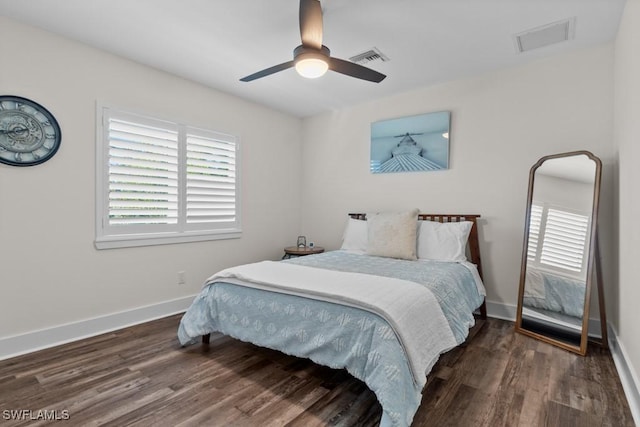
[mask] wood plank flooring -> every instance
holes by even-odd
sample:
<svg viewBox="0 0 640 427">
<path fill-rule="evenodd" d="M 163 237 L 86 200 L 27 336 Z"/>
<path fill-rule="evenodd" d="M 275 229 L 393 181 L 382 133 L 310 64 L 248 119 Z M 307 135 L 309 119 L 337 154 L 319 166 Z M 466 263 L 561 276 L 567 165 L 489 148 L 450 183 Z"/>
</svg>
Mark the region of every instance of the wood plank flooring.
<svg viewBox="0 0 640 427">
<path fill-rule="evenodd" d="M 377 426 L 380 419 L 381 409 L 372 392 L 362 383 L 343 371 L 329 369 L 310 362 L 213 333 L 210 344 L 181 348 L 175 335 L 180 316 L 173 316 L 134 327 L 0 362 L 0 425 L 112 426 Z M 430 376 L 412 426 L 634 426 L 610 353 L 593 346 L 585 359 L 513 332 L 513 323 L 490 318 L 468 344 L 443 355 Z M 56 421 L 42 420 L 45 414 L 69 419 Z M 22 420 L 10 419 L 12 411 L 23 411 Z"/>
</svg>

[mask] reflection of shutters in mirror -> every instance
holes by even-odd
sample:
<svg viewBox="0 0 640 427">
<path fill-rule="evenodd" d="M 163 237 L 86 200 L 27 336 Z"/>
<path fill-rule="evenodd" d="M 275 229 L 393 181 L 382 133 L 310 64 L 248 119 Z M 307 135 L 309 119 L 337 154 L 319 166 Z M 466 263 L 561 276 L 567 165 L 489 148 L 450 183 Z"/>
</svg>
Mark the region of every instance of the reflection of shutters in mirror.
<svg viewBox="0 0 640 427">
<path fill-rule="evenodd" d="M 577 272 L 582 271 L 584 254 L 589 218 L 586 216 L 550 208 L 548 210 L 544 238 L 540 260 L 541 264 L 549 265 Z"/>
<path fill-rule="evenodd" d="M 532 205 L 531 208 L 528 248 L 527 257 L 529 262 L 535 262 L 538 249 L 538 245 L 541 221 L 542 219 L 543 207 L 539 205 Z"/>
<path fill-rule="evenodd" d="M 544 266 L 571 272 L 575 275 L 584 272 L 584 256 L 589 224 L 589 216 L 571 212 L 558 208 L 532 204 L 531 211 L 527 260 L 540 266 Z"/>
</svg>

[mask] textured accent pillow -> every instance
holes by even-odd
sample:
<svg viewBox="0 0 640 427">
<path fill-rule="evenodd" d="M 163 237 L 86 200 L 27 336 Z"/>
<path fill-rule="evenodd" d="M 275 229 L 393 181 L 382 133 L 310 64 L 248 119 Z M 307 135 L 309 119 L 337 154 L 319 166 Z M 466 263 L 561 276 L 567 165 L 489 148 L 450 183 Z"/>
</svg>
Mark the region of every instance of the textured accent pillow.
<svg viewBox="0 0 640 427">
<path fill-rule="evenodd" d="M 363 220 L 358 220 L 353 218 L 349 218 L 343 235 L 343 241 L 341 249 L 361 254 L 366 253 L 367 249 L 368 236 L 367 227 L 367 221 Z"/>
<path fill-rule="evenodd" d="M 417 224 L 419 210 L 415 209 L 407 212 L 379 213 L 367 214 L 368 230 L 368 243 L 367 254 L 371 255 L 412 260 L 416 260 Z"/>
<path fill-rule="evenodd" d="M 431 221 L 419 221 L 419 227 L 417 249 L 419 259 L 427 259 L 439 261 L 453 261 L 455 262 L 467 260 L 465 252 L 468 238 L 473 223 L 469 221 L 442 223 Z"/>
</svg>

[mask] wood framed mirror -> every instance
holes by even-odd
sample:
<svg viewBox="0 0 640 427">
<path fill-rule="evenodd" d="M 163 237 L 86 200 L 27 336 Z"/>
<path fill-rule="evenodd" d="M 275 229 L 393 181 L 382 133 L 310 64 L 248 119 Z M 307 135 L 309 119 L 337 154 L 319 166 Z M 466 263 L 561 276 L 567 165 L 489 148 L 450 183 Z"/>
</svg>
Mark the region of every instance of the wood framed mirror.
<svg viewBox="0 0 640 427">
<path fill-rule="evenodd" d="M 606 325 L 597 240 L 597 222 L 602 164 L 599 158 L 585 150 L 546 156 L 540 159 L 530 170 L 516 325 L 516 331 L 585 356 L 587 350 L 590 300 L 593 282 L 597 278 L 600 301 L 602 340 L 606 345 Z"/>
</svg>

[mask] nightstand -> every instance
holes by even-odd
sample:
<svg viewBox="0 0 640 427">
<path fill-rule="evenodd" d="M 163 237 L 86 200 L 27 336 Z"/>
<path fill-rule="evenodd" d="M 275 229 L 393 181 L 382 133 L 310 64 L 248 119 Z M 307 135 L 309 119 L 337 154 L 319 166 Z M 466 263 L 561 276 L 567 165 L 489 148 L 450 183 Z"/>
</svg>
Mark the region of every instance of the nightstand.
<svg viewBox="0 0 640 427">
<path fill-rule="evenodd" d="M 320 253 L 324 252 L 324 248 L 316 246 L 312 247 L 301 247 L 291 246 L 283 249 L 285 253 L 281 259 L 287 259 L 293 257 L 303 256 Z"/>
</svg>

